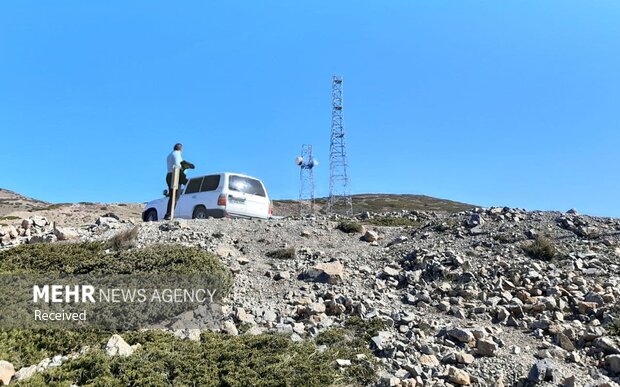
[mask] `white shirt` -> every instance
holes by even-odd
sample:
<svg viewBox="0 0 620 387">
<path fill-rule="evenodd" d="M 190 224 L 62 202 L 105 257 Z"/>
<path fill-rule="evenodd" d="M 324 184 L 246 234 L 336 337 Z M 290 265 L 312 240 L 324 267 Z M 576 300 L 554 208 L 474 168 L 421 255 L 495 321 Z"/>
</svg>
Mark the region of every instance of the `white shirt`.
<svg viewBox="0 0 620 387">
<path fill-rule="evenodd" d="M 181 151 L 176 150 L 178 151 L 172 151 L 167 157 L 167 172 L 172 173 L 174 170 L 175 165 L 176 167 L 181 168 L 181 162 L 183 161 L 181 155 Z"/>
</svg>

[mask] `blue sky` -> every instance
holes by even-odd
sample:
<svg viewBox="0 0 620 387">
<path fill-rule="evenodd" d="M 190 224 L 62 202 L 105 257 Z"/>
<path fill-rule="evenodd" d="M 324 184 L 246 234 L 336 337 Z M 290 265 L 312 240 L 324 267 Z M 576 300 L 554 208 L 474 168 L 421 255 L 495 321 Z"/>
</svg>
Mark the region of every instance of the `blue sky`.
<svg viewBox="0 0 620 387">
<path fill-rule="evenodd" d="M 620 216 L 620 1 L 409 1 L 184 1 L 65 1 L 59 2 L 5 1 L 0 4 L 0 186 L 49 201 L 145 201 L 158 196 L 164 187 L 165 159 L 175 141 L 185 143 L 184 157 L 199 166 L 195 172 L 237 171 L 263 178 L 273 198 L 297 197 L 299 171 L 292 161 L 304 143 L 312 144 L 321 165 L 316 169 L 317 197 L 328 193 L 328 155 L 331 114 L 331 75 L 337 73 L 344 77 L 345 114 L 352 192 L 420 193 L 487 206 L 496 205 L 540 209 L 577 210 L 597 215 Z"/>
</svg>

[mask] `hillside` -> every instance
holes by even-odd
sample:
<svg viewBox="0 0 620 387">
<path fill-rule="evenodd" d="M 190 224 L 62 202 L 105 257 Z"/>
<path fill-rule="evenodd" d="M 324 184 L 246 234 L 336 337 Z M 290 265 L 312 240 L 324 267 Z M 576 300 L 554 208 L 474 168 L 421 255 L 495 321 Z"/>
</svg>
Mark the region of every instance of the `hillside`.
<svg viewBox="0 0 620 387">
<path fill-rule="evenodd" d="M 213 329 L 188 328 L 189 323 L 215 322 L 200 307 L 176 317 L 155 333 L 128 330 L 114 336 L 65 331 L 51 338 L 22 330 L 0 337 L 0 357 L 20 372 L 13 378 L 37 387 L 52 383 L 87 385 L 238 385 L 260 384 L 302 386 L 354 385 L 385 386 L 532 386 L 537 385 L 614 386 L 620 379 L 620 220 L 556 212 L 528 212 L 520 209 L 492 208 L 452 213 L 420 211 L 385 214 L 374 214 L 345 221 L 323 216 L 272 221 L 231 219 L 189 220 L 132 224 L 128 219 L 101 218 L 85 229 L 52 231 L 48 223 L 36 218 L 30 227 L 48 235 L 38 241 L 72 238 L 76 243 L 35 244 L 26 235 L 10 242 L 25 244 L 0 250 L 0 271 L 10 273 L 57 270 L 106 273 L 131 269 L 131 273 L 175 266 L 186 267 L 217 257 L 211 264 L 231 270 L 232 286 Z M 51 267 L 39 256 L 49 256 L 56 264 Z M 92 241 L 109 241 L 94 249 Z M 381 224 L 405 224 L 409 226 L 385 227 Z M 79 262 L 74 259 L 75 250 L 81 253 Z M 122 349 L 124 357 L 113 355 Z"/>
<path fill-rule="evenodd" d="M 428 211 L 452 213 L 468 210 L 477 206 L 423 195 L 403 194 L 358 194 L 352 196 L 354 213 L 371 212 L 390 212 L 406 210 L 409 211 Z M 294 216 L 299 214 L 299 202 L 296 200 L 274 200 L 274 214 L 282 216 Z M 315 200 L 316 211 L 320 212 L 325 212 L 327 205 L 327 198 L 319 198 Z"/>
<path fill-rule="evenodd" d="M 90 202 L 68 203 L 52 203 L 28 197 L 9 190 L 0 188 L 0 225 L 20 224 L 22 219 L 26 219 L 35 216 L 45 217 L 54 221 L 61 225 L 80 226 L 93 223 L 100 216 L 107 213 L 113 213 L 125 219 L 133 219 L 137 221 L 141 220 L 141 213 L 143 209 L 143 204 L 137 203 L 94 203 Z"/>
</svg>

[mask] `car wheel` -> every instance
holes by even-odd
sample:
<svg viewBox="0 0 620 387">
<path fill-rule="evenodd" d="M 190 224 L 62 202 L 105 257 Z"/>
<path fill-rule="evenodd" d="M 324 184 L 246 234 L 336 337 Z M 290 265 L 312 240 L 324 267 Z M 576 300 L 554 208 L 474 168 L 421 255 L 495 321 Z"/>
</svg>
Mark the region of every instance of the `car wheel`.
<svg viewBox="0 0 620 387">
<path fill-rule="evenodd" d="M 153 222 L 158 220 L 157 211 L 154 209 L 149 209 L 145 215 L 145 216 L 144 220 L 147 222 Z"/>
<path fill-rule="evenodd" d="M 192 217 L 194 219 L 206 219 L 208 215 L 207 216 L 207 211 L 205 207 L 203 206 L 198 206 L 194 209 Z"/>
</svg>

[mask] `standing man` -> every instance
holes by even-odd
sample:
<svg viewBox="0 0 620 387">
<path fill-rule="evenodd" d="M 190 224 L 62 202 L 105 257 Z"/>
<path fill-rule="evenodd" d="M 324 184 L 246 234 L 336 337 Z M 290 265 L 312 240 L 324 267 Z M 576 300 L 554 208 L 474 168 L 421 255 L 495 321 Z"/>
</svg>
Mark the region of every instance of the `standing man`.
<svg viewBox="0 0 620 387">
<path fill-rule="evenodd" d="M 181 163 L 183 162 L 181 154 L 182 152 L 182 143 L 178 143 L 174 145 L 173 151 L 167 156 L 167 170 L 166 181 L 168 188 L 168 198 L 167 210 L 164 219 L 169 220 L 172 208 L 172 199 L 173 191 L 172 187 L 173 185 L 174 167 L 181 169 Z M 180 189 L 177 189 L 176 195 L 178 199 Z"/>
</svg>

